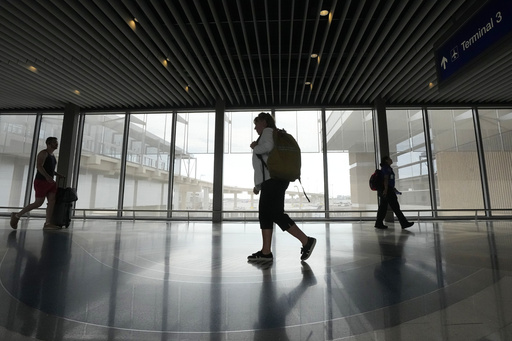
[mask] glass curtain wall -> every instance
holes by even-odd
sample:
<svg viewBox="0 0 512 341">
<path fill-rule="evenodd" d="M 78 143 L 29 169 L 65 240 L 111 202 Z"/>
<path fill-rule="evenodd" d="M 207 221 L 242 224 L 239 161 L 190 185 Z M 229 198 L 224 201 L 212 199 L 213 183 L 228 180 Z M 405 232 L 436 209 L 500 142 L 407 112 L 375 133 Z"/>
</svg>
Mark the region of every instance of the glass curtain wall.
<svg viewBox="0 0 512 341">
<path fill-rule="evenodd" d="M 377 200 L 376 193 L 370 190 L 368 184 L 369 177 L 375 169 L 375 154 L 372 118 L 372 110 L 327 110 L 326 115 L 326 127 L 328 178 L 329 188 L 329 217 L 335 217 L 354 216 L 354 211 L 377 210 Z M 363 216 L 372 215 L 376 214 L 360 212 Z"/>
<path fill-rule="evenodd" d="M 409 109 L 407 110 L 388 110 L 386 114 L 390 155 L 393 161 L 393 165 L 396 181 L 395 186 L 403 194 L 398 196 L 402 210 L 418 210 L 421 215 L 432 216 L 431 207 L 429 177 L 423 123 L 423 113 L 421 109 Z M 417 212 L 412 212 L 405 215 L 416 214 Z M 428 212 L 422 212 L 422 210 L 428 210 Z"/>
<path fill-rule="evenodd" d="M 172 134 L 172 114 L 166 113 L 151 113 L 149 114 L 131 114 L 126 161 L 126 171 L 123 206 L 123 210 L 143 210 L 143 212 L 133 212 L 137 215 L 167 217 L 167 212 L 170 159 L 170 150 Z"/>
<path fill-rule="evenodd" d="M 258 208 L 259 196 L 253 194 L 254 180 L 254 174 L 252 164 L 252 150 L 250 147 L 251 142 L 258 140 L 258 135 L 254 129 L 253 119 L 262 111 L 255 112 L 226 112 L 225 116 L 224 147 L 223 191 L 223 210 L 227 211 L 224 215 L 225 218 L 238 218 L 257 217 L 257 213 L 247 213 L 247 211 L 257 212 Z"/>
<path fill-rule="evenodd" d="M 126 173 L 123 202 L 125 210 L 143 210 L 136 215 L 163 217 L 171 210 L 174 218 L 212 218 L 215 112 L 150 113 L 131 114 L 128 136 L 124 136 L 126 113 L 91 113 L 83 116 L 83 131 L 77 189 L 80 195 L 75 207 L 79 211 L 84 208 L 89 216 L 117 216 L 119 200 L 123 147 L 126 138 Z M 387 111 L 390 153 L 393 158 L 398 187 L 404 194 L 399 197 L 403 210 L 426 210 L 423 215 L 430 215 L 430 188 L 422 114 L 428 113 L 430 140 L 438 216 L 474 216 L 476 209 L 481 216 L 485 216 L 480 171 L 472 109 L 458 109 L 391 109 Z M 377 203 L 376 194 L 368 189 L 368 178 L 375 167 L 371 110 L 325 110 L 326 158 L 329 199 L 325 203 L 324 157 L 322 153 L 322 112 L 313 110 L 299 111 L 275 111 L 277 127 L 285 129 L 297 139 L 302 151 L 302 184 L 312 203 L 306 201 L 299 181 L 290 184 L 286 197 L 286 210 L 298 218 L 323 218 L 327 210 L 331 218 L 350 216 L 373 216 Z M 4 212 L 11 211 L 10 207 L 22 207 L 32 197 L 30 173 L 34 128 L 40 125 L 35 153 L 44 148 L 48 136 L 61 137 L 63 114 L 0 114 L 0 179 L 3 190 L 0 199 Z M 223 186 L 223 207 L 226 218 L 256 218 L 258 196 L 252 195 L 253 177 L 250 143 L 258 138 L 252 122 L 259 111 L 228 112 L 224 115 L 225 123 Z M 512 166 L 512 109 L 480 109 L 478 112 L 487 173 L 493 215 L 511 215 L 512 194 L 508 191 Z M 169 201 L 169 176 L 172 161 L 174 169 L 171 197 Z M 172 133 L 175 129 L 175 158 L 171 159 Z M 176 119 L 176 127 L 171 126 Z"/>
<path fill-rule="evenodd" d="M 3 189 L 0 192 L 0 206 L 5 207 L 24 207 L 25 192 L 27 181 L 35 125 L 37 116 L 34 114 L 2 114 L 0 117 L 0 187 Z M 2 210 L 3 212 L 12 211 L 7 208 Z"/>
<path fill-rule="evenodd" d="M 511 190 L 512 150 L 512 109 L 480 109 L 478 112 L 485 158 L 486 171 L 491 203 L 491 209 L 496 210 L 491 214 L 496 215 L 508 215 L 512 214 L 512 194 Z"/>
<path fill-rule="evenodd" d="M 177 113 L 175 156 L 174 165 L 173 196 L 172 201 L 173 217 L 186 217 L 188 216 L 196 218 L 211 218 L 212 205 L 214 147 L 215 135 L 215 112 L 198 112 L 196 113 Z M 187 212 L 179 212 L 180 210 L 195 211 L 191 214 Z"/>
<path fill-rule="evenodd" d="M 59 144 L 59 148 L 53 152 L 57 160 L 56 171 L 58 167 L 59 157 L 59 152 L 61 141 L 61 137 L 63 121 L 63 114 L 55 115 L 46 114 L 42 116 L 42 117 L 39 135 L 37 151 L 38 152 L 47 148 L 46 143 L 46 139 L 49 137 L 57 137 Z M 35 198 L 35 193 L 33 189 L 29 201 L 32 202 Z M 38 209 L 44 211 L 46 207 L 46 203 Z M 58 181 L 57 176 L 54 180 Z M 61 182 L 60 186 L 65 185 Z M 35 162 L 33 167 L 35 168 Z M 34 175 L 36 170 L 34 169 Z"/>
<path fill-rule="evenodd" d="M 46 148 L 46 139 L 49 137 L 57 137 L 60 146 L 63 120 L 63 115 L 54 115 L 44 114 L 41 123 L 37 150 L 38 152 Z M 58 149 L 53 152 L 56 157 L 58 162 L 59 149 Z"/>
<path fill-rule="evenodd" d="M 464 215 L 474 216 L 476 209 L 480 209 L 477 215 L 485 215 L 484 208 L 479 163 L 476 146 L 472 109 L 433 109 L 428 111 L 432 149 L 435 172 L 435 188 L 437 200 L 437 209 L 439 209 L 439 216 Z"/>
<path fill-rule="evenodd" d="M 122 164 L 121 160 L 124 135 L 124 128 L 126 115 L 122 113 L 106 113 L 104 114 L 89 114 L 85 116 L 82 142 L 77 190 L 79 194 L 79 199 L 75 204 L 75 209 L 89 209 L 88 215 L 111 216 L 116 216 L 118 207 L 120 177 Z"/>
<path fill-rule="evenodd" d="M 32 188 L 32 184 L 33 178 L 28 179 L 30 167 L 34 167 L 33 171 L 35 175 L 35 160 L 30 160 L 34 136 L 34 132 L 37 118 L 37 114 L 14 114 L 12 115 L 0 115 L 0 183 L 3 190 L 0 196 L 0 206 L 17 207 L 23 207 L 27 203 L 34 200 L 34 192 Z M 35 155 L 40 151 L 46 148 L 46 138 L 51 137 L 56 137 L 60 140 L 62 128 L 63 114 L 44 114 L 41 119 L 39 133 Z M 26 192 L 27 184 L 32 189 L 27 199 Z M 54 153 L 58 160 L 58 148 Z"/>
<path fill-rule="evenodd" d="M 322 147 L 322 118 L 321 111 L 275 111 L 275 118 L 277 127 L 285 130 L 295 137 L 301 149 L 301 180 L 302 184 L 297 180 L 289 184 L 285 199 L 285 210 L 290 211 L 303 211 L 300 216 L 306 218 L 325 218 L 324 181 L 324 173 Z M 303 193 L 303 187 L 308 196 L 311 202 L 308 202 Z"/>
</svg>

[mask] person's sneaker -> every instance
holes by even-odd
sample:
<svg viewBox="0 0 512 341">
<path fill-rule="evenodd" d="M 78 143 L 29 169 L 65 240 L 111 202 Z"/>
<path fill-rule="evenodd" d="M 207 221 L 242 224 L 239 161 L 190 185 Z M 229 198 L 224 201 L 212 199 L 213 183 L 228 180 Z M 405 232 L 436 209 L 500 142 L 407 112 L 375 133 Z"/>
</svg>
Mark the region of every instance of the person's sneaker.
<svg viewBox="0 0 512 341">
<path fill-rule="evenodd" d="M 260 251 L 257 252 L 252 254 L 247 257 L 248 261 L 252 261 L 263 262 L 273 261 L 273 257 L 272 253 L 266 254 L 266 255 L 264 254 Z"/>
<path fill-rule="evenodd" d="M 301 260 L 307 260 L 310 256 L 316 244 L 316 239 L 311 237 L 308 237 L 308 241 L 305 246 L 304 245 L 301 249 Z"/>
<path fill-rule="evenodd" d="M 17 225 L 20 218 L 17 217 L 16 213 L 13 212 L 12 214 L 11 212 L 10 225 L 13 229 L 17 229 Z"/>
<path fill-rule="evenodd" d="M 402 230 L 403 229 L 410 227 L 414 225 L 414 222 L 407 222 L 406 224 L 402 226 Z"/>
<path fill-rule="evenodd" d="M 388 226 L 381 224 L 376 224 L 374 227 L 378 229 L 387 229 L 388 227 Z"/>
<path fill-rule="evenodd" d="M 61 228 L 62 227 L 49 223 L 45 223 L 43 229 L 44 230 L 60 230 Z"/>
</svg>

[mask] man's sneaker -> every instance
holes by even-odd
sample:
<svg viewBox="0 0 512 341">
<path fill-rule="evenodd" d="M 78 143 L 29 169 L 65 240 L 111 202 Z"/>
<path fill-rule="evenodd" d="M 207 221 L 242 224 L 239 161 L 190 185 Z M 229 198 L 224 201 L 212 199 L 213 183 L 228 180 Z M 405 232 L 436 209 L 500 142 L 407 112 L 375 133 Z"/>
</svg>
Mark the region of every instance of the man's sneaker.
<svg viewBox="0 0 512 341">
<path fill-rule="evenodd" d="M 13 229 L 17 229 L 17 225 L 20 218 L 19 218 L 15 215 L 17 214 L 13 212 L 12 214 L 11 212 L 10 225 Z"/>
<path fill-rule="evenodd" d="M 308 241 L 305 246 L 302 247 L 301 252 L 301 260 L 307 260 L 310 256 L 316 244 L 316 239 L 311 237 L 308 237 Z"/>
<path fill-rule="evenodd" d="M 414 222 L 407 222 L 406 224 L 402 226 L 402 230 L 403 229 L 410 227 L 414 225 Z"/>
<path fill-rule="evenodd" d="M 252 254 L 248 256 L 248 261 L 252 261 L 263 262 L 273 261 L 273 257 L 272 253 L 266 255 L 264 254 L 260 251 L 257 252 Z"/>
</svg>

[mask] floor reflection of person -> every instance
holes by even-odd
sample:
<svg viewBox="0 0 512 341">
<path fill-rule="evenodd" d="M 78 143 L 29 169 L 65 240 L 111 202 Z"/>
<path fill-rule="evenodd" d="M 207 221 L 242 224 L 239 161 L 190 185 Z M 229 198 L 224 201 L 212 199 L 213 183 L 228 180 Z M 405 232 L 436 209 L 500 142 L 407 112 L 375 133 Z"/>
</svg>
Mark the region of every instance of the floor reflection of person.
<svg viewBox="0 0 512 341">
<path fill-rule="evenodd" d="M 16 231 L 12 231 L 13 235 L 9 240 L 9 246 L 17 251 L 16 259 L 23 260 L 16 263 L 18 267 L 17 272 L 20 276 L 13 279 L 13 287 L 19 294 L 19 300 L 31 308 L 19 310 L 17 317 L 22 320 L 21 334 L 33 336 L 41 340 L 62 340 L 63 331 L 57 317 L 64 316 L 67 275 L 67 271 L 69 267 L 70 256 L 69 249 L 70 235 L 44 232 L 40 258 L 20 244 L 16 238 Z M 26 235 L 26 230 L 21 232 Z"/>
<path fill-rule="evenodd" d="M 8 247 L 17 250 L 15 267 L 13 271 L 13 284 L 11 289 L 14 296 L 18 295 L 20 301 L 27 304 L 39 301 L 40 295 L 40 291 L 36 289 L 39 284 L 38 263 L 38 259 L 33 253 L 26 250 L 18 244 L 18 238 L 24 240 L 26 235 L 26 231 L 20 232 L 17 236 L 17 231 L 12 231 L 8 237 Z M 37 320 L 35 316 L 36 312 L 34 309 L 24 309 L 23 304 L 16 308 L 16 318 L 22 321 L 19 331 L 20 334 L 30 336 L 32 335 L 36 327 Z"/>
<path fill-rule="evenodd" d="M 395 233 L 388 233 L 384 231 L 377 232 L 379 245 L 381 256 L 381 260 L 380 264 L 376 265 L 374 272 L 374 276 L 381 292 L 382 306 L 387 307 L 385 310 L 386 315 L 382 318 L 386 328 L 392 327 L 400 324 L 400 304 L 402 299 L 403 285 L 403 271 L 405 266 L 406 260 L 403 254 L 404 245 L 407 240 L 413 233 L 406 230 L 402 230 L 397 239 Z"/>
<path fill-rule="evenodd" d="M 265 263 L 257 265 L 262 269 L 263 277 L 259 302 L 259 307 L 258 320 L 255 327 L 254 341 L 265 341 L 274 340 L 285 341 L 289 340 L 296 341 L 289 337 L 286 331 L 286 318 L 303 295 L 309 287 L 315 285 L 317 282 L 313 272 L 307 263 L 302 262 L 302 280 L 291 292 L 282 294 L 277 298 L 277 283 L 272 277 L 271 269 Z"/>
</svg>

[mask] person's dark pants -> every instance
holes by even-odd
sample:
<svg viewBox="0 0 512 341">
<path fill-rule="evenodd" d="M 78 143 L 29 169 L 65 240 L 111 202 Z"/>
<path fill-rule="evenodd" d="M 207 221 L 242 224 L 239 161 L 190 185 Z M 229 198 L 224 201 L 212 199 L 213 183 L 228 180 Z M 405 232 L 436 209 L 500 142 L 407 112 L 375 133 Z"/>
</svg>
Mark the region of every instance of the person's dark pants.
<svg viewBox="0 0 512 341">
<path fill-rule="evenodd" d="M 288 215 L 284 213 L 285 193 L 289 185 L 289 181 L 285 181 L 273 179 L 270 179 L 263 182 L 261 186 L 259 205 L 259 220 L 261 229 L 272 229 L 274 221 L 283 231 L 296 224 Z"/>
<path fill-rule="evenodd" d="M 388 189 L 387 196 L 383 196 L 381 191 L 379 195 L 380 200 L 377 214 L 376 225 L 377 226 L 383 225 L 383 222 L 387 212 L 388 204 L 393 211 L 400 222 L 401 226 L 405 226 L 408 222 L 406 218 L 403 214 L 400 208 L 400 205 L 398 201 L 397 196 L 393 189 Z"/>
</svg>

